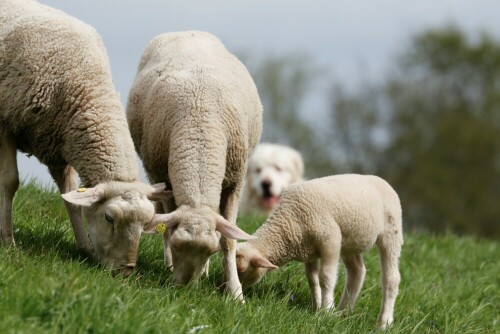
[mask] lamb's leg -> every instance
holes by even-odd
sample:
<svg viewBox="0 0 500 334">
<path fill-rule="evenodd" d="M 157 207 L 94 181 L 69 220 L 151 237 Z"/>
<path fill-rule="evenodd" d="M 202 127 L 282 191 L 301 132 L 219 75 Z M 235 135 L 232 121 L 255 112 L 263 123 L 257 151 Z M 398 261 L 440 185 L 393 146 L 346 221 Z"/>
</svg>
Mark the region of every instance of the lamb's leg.
<svg viewBox="0 0 500 334">
<path fill-rule="evenodd" d="M 344 310 L 346 307 L 353 308 L 362 286 L 365 277 L 366 271 L 363 261 L 362 255 L 356 255 L 351 257 L 343 257 L 342 259 L 346 267 L 346 281 L 341 300 L 338 306 L 339 310 Z"/>
<path fill-rule="evenodd" d="M 14 142 L 5 136 L 0 136 L 0 243 L 8 245 L 15 245 L 12 223 L 12 209 L 13 199 L 19 185 L 18 172 L 16 156 L 17 150 Z"/>
<path fill-rule="evenodd" d="M 83 222 L 81 207 L 65 201 L 64 202 L 66 208 L 71 222 L 75 237 L 76 245 L 78 249 L 83 251 L 90 255 L 93 255 L 93 249 Z M 61 194 L 63 194 L 74 190 L 78 188 L 77 179 L 77 174 L 73 167 L 67 165 L 66 167 L 60 168 L 49 168 L 49 171 L 57 185 Z"/>
<path fill-rule="evenodd" d="M 386 235 L 379 239 L 379 246 L 381 259 L 382 273 L 382 287 L 383 297 L 381 311 L 378 317 L 379 328 L 384 329 L 391 325 L 393 321 L 394 308 L 400 282 L 399 261 L 401 246 L 401 242 L 397 235 Z"/>
<path fill-rule="evenodd" d="M 310 288 L 313 299 L 313 306 L 316 311 L 321 307 L 321 290 L 319 280 L 319 263 L 318 258 L 314 260 L 310 261 L 304 263 L 305 267 L 305 271 Z"/>
<path fill-rule="evenodd" d="M 328 241 L 321 247 L 320 256 L 321 265 L 320 266 L 319 279 L 322 297 L 322 308 L 329 309 L 334 309 L 334 289 L 336 284 L 338 267 L 340 256 L 340 249 L 341 245 L 340 230 L 339 232 L 339 237 Z"/>
<path fill-rule="evenodd" d="M 226 238 L 221 235 L 220 243 L 223 254 L 223 264 L 225 275 L 226 286 L 233 297 L 237 300 L 244 301 L 241 284 L 238 278 L 236 263 L 236 240 Z M 236 224 L 237 213 L 238 207 L 239 191 L 237 191 L 233 188 L 226 188 L 221 192 L 220 211 L 224 218 L 231 223 Z"/>
</svg>

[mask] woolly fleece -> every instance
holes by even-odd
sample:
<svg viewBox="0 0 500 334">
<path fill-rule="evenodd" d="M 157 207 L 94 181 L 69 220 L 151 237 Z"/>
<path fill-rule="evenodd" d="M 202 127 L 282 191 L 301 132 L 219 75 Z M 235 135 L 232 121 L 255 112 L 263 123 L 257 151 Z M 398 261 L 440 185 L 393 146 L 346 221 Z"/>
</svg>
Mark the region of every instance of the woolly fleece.
<svg viewBox="0 0 500 334">
<path fill-rule="evenodd" d="M 106 52 L 98 33 L 90 26 L 60 11 L 29 0 L 0 0 L 0 105 L 0 135 L 12 138 L 18 149 L 34 156 L 49 167 L 58 168 L 69 164 L 75 168 L 85 186 L 94 186 L 105 181 L 138 181 L 139 173 L 133 145 L 118 94 L 114 88 Z"/>
<path fill-rule="evenodd" d="M 383 301 L 379 321 L 380 328 L 385 328 L 392 323 L 394 306 L 400 280 L 398 262 L 403 241 L 402 224 L 402 214 L 399 197 L 389 184 L 379 177 L 353 174 L 347 174 L 321 178 L 292 185 L 286 189 L 278 206 L 269 218 L 254 234 L 257 238 L 237 245 L 237 264 L 243 285 L 250 285 L 259 281 L 268 269 L 276 269 L 275 265 L 281 266 L 290 261 L 300 261 L 305 263 L 306 272 L 316 308 L 333 308 L 333 290 L 336 281 L 338 262 L 341 257 L 347 269 L 347 282 L 338 308 L 342 310 L 349 305 L 353 307 L 366 273 L 361 254 L 377 243 L 381 256 Z"/>
<path fill-rule="evenodd" d="M 127 108 L 127 117 L 136 149 L 143 161 L 145 169 L 151 182 L 168 182 L 172 187 L 175 203 L 164 203 L 165 210 L 169 212 L 179 208 L 174 216 L 167 215 L 165 219 L 173 219 L 179 227 L 172 227 L 164 236 L 166 265 L 173 265 L 173 282 L 186 283 L 191 280 L 197 280 L 203 270 L 207 273 L 209 256 L 217 251 L 216 232 L 221 233 L 220 248 L 224 254 L 223 261 L 227 288 L 236 299 L 242 300 L 241 285 L 237 277 L 235 257 L 235 242 L 232 238 L 238 234 L 248 239 L 249 235 L 240 230 L 230 238 L 227 227 L 236 223 L 237 207 L 246 172 L 248 158 L 259 140 L 262 129 L 262 106 L 253 80 L 243 64 L 227 50 L 217 38 L 209 33 L 196 31 L 161 34 L 153 39 L 146 48 L 140 62 L 137 75 L 129 96 Z M 224 219 L 218 215 L 219 210 Z"/>
</svg>

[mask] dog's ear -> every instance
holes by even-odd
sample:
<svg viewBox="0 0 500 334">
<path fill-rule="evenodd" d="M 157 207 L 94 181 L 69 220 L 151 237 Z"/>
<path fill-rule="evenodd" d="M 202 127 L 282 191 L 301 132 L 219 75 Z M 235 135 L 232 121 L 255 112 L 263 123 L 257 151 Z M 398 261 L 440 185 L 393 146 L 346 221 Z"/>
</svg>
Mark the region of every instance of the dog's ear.
<svg viewBox="0 0 500 334">
<path fill-rule="evenodd" d="M 292 175 L 293 177 L 293 182 L 297 182 L 302 180 L 304 175 L 304 163 L 301 155 L 298 151 L 294 151 L 291 157 L 293 169 Z"/>
</svg>

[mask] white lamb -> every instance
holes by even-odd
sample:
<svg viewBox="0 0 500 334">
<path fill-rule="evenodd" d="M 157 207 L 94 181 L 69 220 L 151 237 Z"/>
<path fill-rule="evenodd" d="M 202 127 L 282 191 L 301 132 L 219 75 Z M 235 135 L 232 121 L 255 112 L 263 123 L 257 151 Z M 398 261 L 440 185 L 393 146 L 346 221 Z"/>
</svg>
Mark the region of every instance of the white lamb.
<svg viewBox="0 0 500 334">
<path fill-rule="evenodd" d="M 98 258 L 110 268 L 119 269 L 125 274 L 130 273 L 136 262 L 139 240 L 144 225 L 152 220 L 155 209 L 148 199 L 161 199 L 168 195 L 162 184 L 155 188 L 139 182 L 139 173 L 133 145 L 118 94 L 114 89 L 106 53 L 100 37 L 93 28 L 59 11 L 30 0 L 0 0 L 0 241 L 5 244 L 14 244 L 12 221 L 12 201 L 19 184 L 16 151 L 19 150 L 35 156 L 47 166 L 65 200 L 78 248 L 93 252 L 83 223 L 80 205 L 84 206 L 90 234 Z M 85 187 L 77 190 L 76 172 Z"/>
<path fill-rule="evenodd" d="M 313 297 L 314 308 L 334 308 L 333 291 L 336 283 L 338 262 L 341 258 L 347 269 L 347 280 L 339 306 L 340 311 L 348 306 L 353 307 L 362 285 L 365 275 L 365 269 L 361 254 L 376 244 L 380 251 L 382 270 L 382 287 L 383 295 L 382 308 L 378 318 L 380 328 L 385 328 L 393 322 L 393 312 L 400 279 L 398 264 L 401 248 L 403 243 L 401 207 L 398 196 L 388 183 L 379 177 L 349 174 L 316 179 L 289 186 L 285 191 L 277 208 L 264 224 L 255 233 L 256 239 L 237 245 L 237 267 L 243 287 L 257 283 L 269 269 L 275 269 L 293 260 L 304 262 L 307 277 Z"/>
<path fill-rule="evenodd" d="M 168 230 L 164 235 L 166 265 L 173 265 L 173 281 L 179 283 L 197 280 L 208 262 L 209 257 L 219 249 L 219 242 L 224 255 L 223 263 L 225 272 L 226 285 L 234 298 L 242 299 L 241 285 L 237 276 L 235 258 L 235 239 L 248 239 L 252 237 L 235 226 L 240 193 L 244 180 L 248 158 L 260 138 L 262 127 L 262 108 L 255 84 L 244 65 L 233 56 L 215 36 L 205 32 L 189 31 L 163 34 L 153 39 L 147 47 L 140 62 L 137 75 L 129 96 L 127 115 L 134 143 L 150 180 L 156 182 L 171 182 L 175 201 L 164 202 L 164 209 L 167 213 L 160 219 L 155 219 L 148 230 L 152 232 L 158 223 L 166 223 Z M 171 249 L 171 261 L 169 257 L 169 244 Z"/>
</svg>

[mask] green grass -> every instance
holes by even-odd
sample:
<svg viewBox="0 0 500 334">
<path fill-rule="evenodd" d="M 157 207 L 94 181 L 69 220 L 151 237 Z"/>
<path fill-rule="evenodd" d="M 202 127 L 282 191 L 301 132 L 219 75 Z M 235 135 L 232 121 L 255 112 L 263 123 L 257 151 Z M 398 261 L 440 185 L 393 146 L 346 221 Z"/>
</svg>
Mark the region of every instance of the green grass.
<svg viewBox="0 0 500 334">
<path fill-rule="evenodd" d="M 0 333 L 43 333 L 50 332 L 73 333 L 349 333 L 373 333 L 381 299 L 379 278 L 380 272 L 377 250 L 373 250 L 365 256 L 367 276 L 355 309 L 349 315 L 337 316 L 323 312 L 314 313 L 306 279 L 301 264 L 293 263 L 267 275 L 262 282 L 246 292 L 246 304 L 240 306 L 218 290 L 223 280 L 220 257 L 213 258 L 209 277 L 202 280 L 196 288 L 172 287 L 170 272 L 163 266 L 161 237 L 144 235 L 140 248 L 140 261 L 135 274 L 128 278 L 113 277 L 110 273 L 76 252 L 69 222 L 60 197 L 57 193 L 41 190 L 32 184 L 21 187 L 16 197 L 14 217 L 16 247 L 0 247 Z M 402 275 L 400 294 L 396 303 L 395 322 L 388 333 L 500 333 L 500 251 L 498 242 L 476 239 L 468 237 L 419 235 L 406 234 L 400 268 Z M 247 216 L 238 223 L 247 231 L 254 231 L 262 219 Z M 342 267 L 334 299 L 339 302 L 344 280 Z"/>
</svg>

